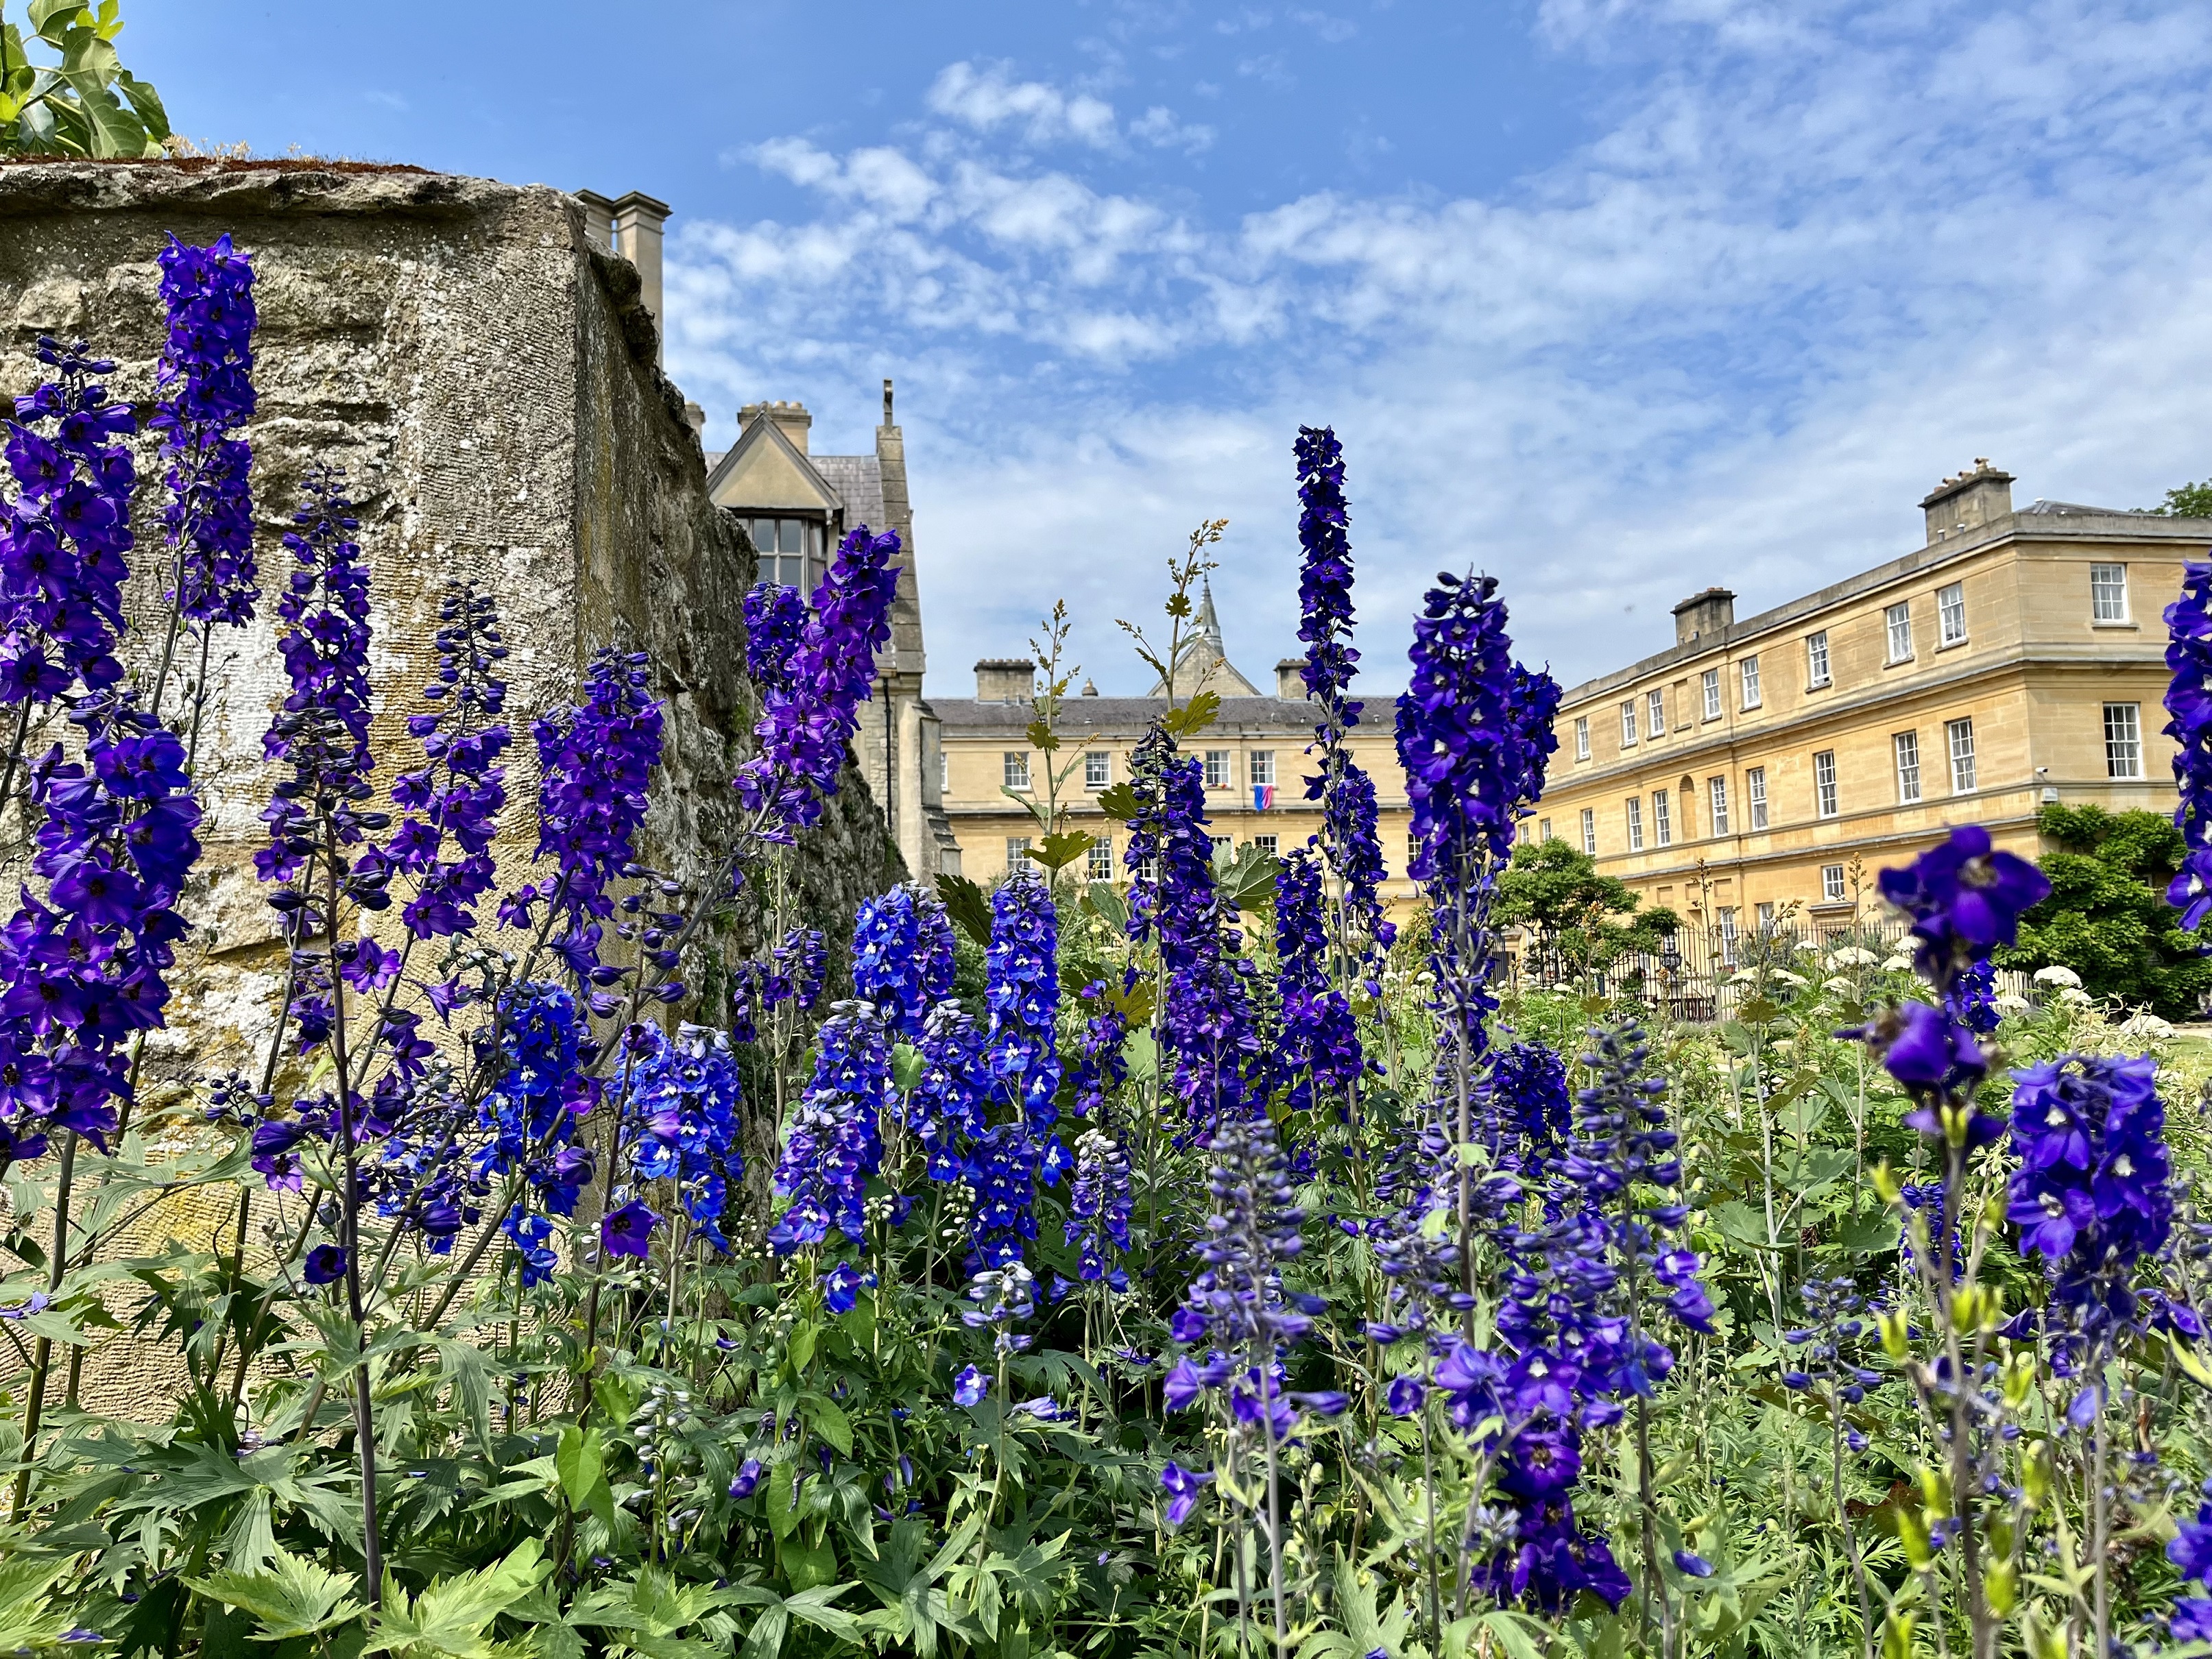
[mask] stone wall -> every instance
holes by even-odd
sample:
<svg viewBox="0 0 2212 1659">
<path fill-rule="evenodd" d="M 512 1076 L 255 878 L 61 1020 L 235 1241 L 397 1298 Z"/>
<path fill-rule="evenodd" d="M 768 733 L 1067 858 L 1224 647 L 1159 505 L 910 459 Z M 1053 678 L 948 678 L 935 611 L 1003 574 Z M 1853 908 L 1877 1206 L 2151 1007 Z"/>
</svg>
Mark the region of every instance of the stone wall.
<svg viewBox="0 0 2212 1659">
<path fill-rule="evenodd" d="M 148 1051 L 145 1119 L 182 1100 L 191 1075 L 257 1062 L 271 1029 L 283 955 L 250 863 L 270 781 L 259 743 L 282 685 L 268 614 L 289 562 L 278 541 L 306 470 L 324 461 L 353 478 L 373 584 L 380 783 L 410 750 L 402 722 L 433 672 L 438 597 L 448 577 L 470 577 L 497 595 L 510 647 L 510 801 L 499 854 L 504 872 L 520 871 L 534 848 L 535 768 L 528 720 L 574 696 L 590 653 L 602 644 L 647 650 L 669 713 L 667 762 L 653 797 L 647 856 L 685 878 L 705 870 L 736 809 L 727 783 L 758 712 L 744 672 L 741 597 L 753 579 L 754 555 L 737 522 L 707 501 L 702 454 L 678 393 L 658 369 L 655 329 L 631 264 L 589 246 L 580 207 L 560 191 L 406 170 L 320 163 L 0 164 L 0 394 L 26 392 L 40 376 L 30 350 L 40 333 L 84 336 L 118 362 L 118 393 L 147 400 L 164 333 L 155 257 L 167 234 L 203 244 L 226 232 L 257 261 L 258 412 L 252 424 L 264 620 L 217 641 L 208 670 L 213 693 L 199 766 L 211 807 L 206 854 L 187 907 L 195 933 L 179 964 L 171 1026 Z M 842 943 L 857 901 L 904 873 L 860 776 L 848 765 L 837 801 L 794 860 L 802 913 Z M 143 489 L 133 611 L 150 618 L 161 587 L 158 489 Z M 204 1241 L 216 1218 L 182 1200 L 142 1226 L 140 1242 Z M 142 665 L 160 645 L 148 629 L 133 641 Z M 141 479 L 152 482 L 154 447 L 141 445 Z M 731 938 L 742 945 L 749 926 L 741 905 Z"/>
</svg>

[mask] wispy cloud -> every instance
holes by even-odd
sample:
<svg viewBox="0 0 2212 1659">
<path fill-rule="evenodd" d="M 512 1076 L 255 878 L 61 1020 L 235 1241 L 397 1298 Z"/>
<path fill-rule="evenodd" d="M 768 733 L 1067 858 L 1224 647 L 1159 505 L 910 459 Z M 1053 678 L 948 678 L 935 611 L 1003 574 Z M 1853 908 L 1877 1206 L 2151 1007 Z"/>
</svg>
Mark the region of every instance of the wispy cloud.
<svg viewBox="0 0 2212 1659">
<path fill-rule="evenodd" d="M 1504 575 L 1523 643 L 1577 677 L 1665 644 L 1667 605 L 1710 580 L 1768 604 L 1902 550 L 1917 534 L 1917 495 L 1975 453 L 1996 456 L 2033 495 L 2133 503 L 2205 471 L 2202 389 L 2212 378 L 2212 283 L 2200 250 L 2212 213 L 2212 15 L 2155 0 L 2044 0 L 1883 9 L 1826 0 L 1546 0 L 1535 26 L 1553 48 L 1606 65 L 1614 89 L 1606 130 L 1576 155 L 1489 197 L 1301 195 L 1231 221 L 1205 221 L 1172 185 L 1107 186 L 1099 169 L 1148 134 L 1097 96 L 965 64 L 938 78 L 929 123 L 896 143 L 833 153 L 794 138 L 757 148 L 752 163 L 805 189 L 815 205 L 799 223 L 690 224 L 674 245 L 672 368 L 694 395 L 842 397 L 878 371 L 902 377 L 937 687 L 956 691 L 964 663 L 1009 647 L 1063 586 L 1078 600 L 1101 684 L 1123 684 L 1109 614 L 1147 603 L 1141 582 L 1191 521 L 1223 512 L 1235 521 L 1218 583 L 1233 652 L 1255 673 L 1294 643 L 1290 441 L 1297 421 L 1334 420 L 1349 450 L 1369 665 L 1385 679 L 1427 573 L 1476 562 Z M 1040 165 L 1047 143 L 1097 162 Z M 1256 11 L 1221 21 L 1255 32 L 1273 21 Z"/>
</svg>

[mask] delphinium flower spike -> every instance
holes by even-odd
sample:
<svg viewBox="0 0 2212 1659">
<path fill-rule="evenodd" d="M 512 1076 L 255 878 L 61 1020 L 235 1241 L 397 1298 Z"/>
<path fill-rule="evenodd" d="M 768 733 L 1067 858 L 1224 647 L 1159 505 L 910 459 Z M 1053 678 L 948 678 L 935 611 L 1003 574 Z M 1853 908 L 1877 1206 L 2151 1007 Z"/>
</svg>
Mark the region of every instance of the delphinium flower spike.
<svg viewBox="0 0 2212 1659">
<path fill-rule="evenodd" d="M 862 1002 L 837 1002 L 817 1035 L 818 1055 L 811 1082 L 792 1113 L 775 1180 L 775 1190 L 791 1201 L 767 1235 L 779 1255 L 819 1244 L 834 1228 L 856 1244 L 866 1242 L 865 1199 L 867 1180 L 881 1168 L 883 1116 L 896 1108 L 889 1034 L 873 1006 Z"/>
<path fill-rule="evenodd" d="M 182 619 L 203 626 L 216 621 L 236 628 L 251 620 L 258 593 L 254 556 L 250 444 L 235 434 L 255 410 L 252 340 L 257 323 L 252 258 L 234 249 L 227 234 L 209 247 L 189 246 L 173 236 L 160 255 L 161 293 L 167 317 L 167 342 L 155 379 L 161 396 L 148 423 L 161 434 L 168 497 L 164 520 L 173 552 L 172 598 Z M 158 714 L 161 700 L 158 684 L 153 703 Z"/>
<path fill-rule="evenodd" d="M 998 1267 L 1019 1260 L 1037 1234 L 1033 1194 L 1038 1176 L 1054 1184 L 1073 1162 L 1055 1131 L 1057 1092 L 1063 1073 L 1056 1046 L 1058 987 L 1055 951 L 1058 922 L 1049 889 L 1041 872 L 1033 867 L 1015 872 L 993 896 L 992 941 L 987 957 L 986 1002 L 990 1018 L 980 1059 L 989 1099 L 987 1128 L 970 1141 L 966 1174 L 974 1200 L 972 1267 Z"/>
<path fill-rule="evenodd" d="M 2171 718 L 2164 729 L 2178 744 L 2173 766 L 2179 797 L 2174 820 L 2183 831 L 2185 854 L 2166 892 L 2169 903 L 2181 912 L 2181 927 L 2195 932 L 2212 910 L 2212 562 L 2190 561 L 2184 563 L 2181 595 L 2164 611 L 2170 635 L 2165 657 L 2172 677 L 2163 702 Z"/>
</svg>

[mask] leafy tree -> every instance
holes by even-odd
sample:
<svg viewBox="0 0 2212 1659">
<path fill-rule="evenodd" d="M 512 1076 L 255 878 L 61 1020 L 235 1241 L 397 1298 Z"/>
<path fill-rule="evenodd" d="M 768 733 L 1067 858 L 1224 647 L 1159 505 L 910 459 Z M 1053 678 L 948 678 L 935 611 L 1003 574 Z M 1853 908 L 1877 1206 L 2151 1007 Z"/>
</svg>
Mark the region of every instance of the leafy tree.
<svg viewBox="0 0 2212 1659">
<path fill-rule="evenodd" d="M 1656 951 L 1681 923 L 1674 911 L 1660 907 L 1638 911 L 1638 897 L 1623 881 L 1598 873 L 1590 856 L 1555 837 L 1539 843 L 1516 845 L 1508 868 L 1500 873 L 1494 914 L 1500 926 L 1528 928 L 1546 954 L 1593 966 L 1603 966 L 1625 954 Z"/>
<path fill-rule="evenodd" d="M 2086 990 L 2176 1019 L 2195 1016 L 2212 987 L 2212 960 L 2203 957 L 2197 937 L 2182 932 L 2164 893 L 2185 853 L 2180 832 L 2167 817 L 2143 810 L 2113 814 L 2098 806 L 2047 805 L 2039 815 L 2041 832 L 2058 847 L 2040 862 L 2053 887 L 2050 896 L 2024 915 L 2017 948 L 2000 954 L 2000 965 L 2027 969 L 2059 964 L 2081 975 Z"/>
<path fill-rule="evenodd" d="M 2203 482 L 2187 483 L 2166 492 L 2162 505 L 2146 510 L 2154 515 L 2212 519 L 2212 478 Z"/>
<path fill-rule="evenodd" d="M 110 158 L 159 157 L 171 132 L 156 89 L 123 69 L 112 41 L 124 27 L 118 0 L 100 0 L 97 11 L 74 0 L 29 0 L 27 11 L 29 36 L 14 21 L 0 24 L 0 154 Z M 33 43 L 59 53 L 58 63 L 37 64 L 26 49 Z"/>
</svg>

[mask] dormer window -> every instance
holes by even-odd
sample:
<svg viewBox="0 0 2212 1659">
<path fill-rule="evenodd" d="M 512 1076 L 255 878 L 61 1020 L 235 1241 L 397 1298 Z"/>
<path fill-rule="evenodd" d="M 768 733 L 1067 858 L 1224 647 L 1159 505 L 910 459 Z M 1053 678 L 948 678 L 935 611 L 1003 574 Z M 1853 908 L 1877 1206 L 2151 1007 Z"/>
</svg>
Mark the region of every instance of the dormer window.
<svg viewBox="0 0 2212 1659">
<path fill-rule="evenodd" d="M 811 596 L 823 568 L 823 526 L 817 521 L 789 517 L 750 519 L 748 532 L 759 555 L 758 580 L 798 588 Z"/>
</svg>

